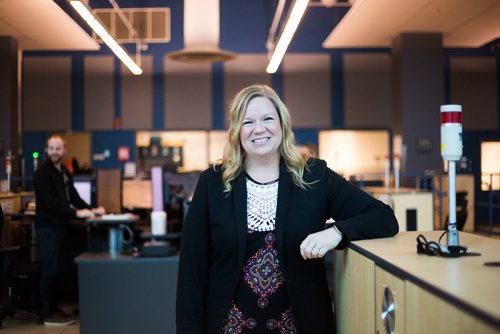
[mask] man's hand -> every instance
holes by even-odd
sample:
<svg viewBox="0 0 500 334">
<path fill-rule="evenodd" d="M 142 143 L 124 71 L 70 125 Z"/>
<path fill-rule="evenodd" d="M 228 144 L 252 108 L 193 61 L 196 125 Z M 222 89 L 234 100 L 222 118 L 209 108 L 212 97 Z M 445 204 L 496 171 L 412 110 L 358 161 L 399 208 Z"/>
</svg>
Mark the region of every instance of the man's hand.
<svg viewBox="0 0 500 334">
<path fill-rule="evenodd" d="M 78 218 L 89 218 L 94 217 L 94 213 L 91 210 L 87 209 L 80 209 L 76 211 L 76 214 Z"/>
<path fill-rule="evenodd" d="M 101 207 L 93 208 L 92 211 L 94 214 L 94 215 L 101 216 L 105 214 L 106 212 L 104 207 L 100 206 Z"/>
<path fill-rule="evenodd" d="M 319 232 L 313 233 L 307 236 L 301 244 L 300 249 L 301 254 L 304 259 L 322 258 L 328 251 L 334 248 L 339 244 L 342 239 L 342 235 L 336 229 L 332 227 Z"/>
</svg>

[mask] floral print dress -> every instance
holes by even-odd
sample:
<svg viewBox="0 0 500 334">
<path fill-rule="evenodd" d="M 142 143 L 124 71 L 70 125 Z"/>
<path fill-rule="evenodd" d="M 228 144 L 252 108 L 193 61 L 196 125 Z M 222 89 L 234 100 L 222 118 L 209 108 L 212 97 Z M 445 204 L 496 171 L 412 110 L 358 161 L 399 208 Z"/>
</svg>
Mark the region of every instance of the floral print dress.
<svg viewBox="0 0 500 334">
<path fill-rule="evenodd" d="M 285 284 L 286 280 L 280 268 L 274 234 L 276 213 L 278 186 L 278 180 L 267 183 L 259 183 L 247 175 L 247 219 L 248 223 L 246 259 L 240 278 L 239 284 L 231 305 L 221 326 L 220 333 L 228 334 L 237 333 L 265 333 L 296 334 L 293 315 L 289 302 Z"/>
</svg>

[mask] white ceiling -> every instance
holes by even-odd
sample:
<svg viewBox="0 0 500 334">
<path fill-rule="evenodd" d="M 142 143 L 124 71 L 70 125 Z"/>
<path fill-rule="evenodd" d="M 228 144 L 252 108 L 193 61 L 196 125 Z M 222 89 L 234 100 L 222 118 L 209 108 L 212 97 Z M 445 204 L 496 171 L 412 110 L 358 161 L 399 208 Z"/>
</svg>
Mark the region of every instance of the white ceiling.
<svg viewBox="0 0 500 334">
<path fill-rule="evenodd" d="M 444 47 L 479 47 L 500 37 L 500 0 L 356 0 L 352 7 L 323 43 L 324 48 L 391 47 L 392 40 L 402 32 L 443 32 Z M 52 0 L 0 0 L 0 35 L 9 35 L 15 37 L 18 41 L 20 49 L 27 50 L 99 50 L 99 45 Z"/>
<path fill-rule="evenodd" d="M 23 50 L 99 50 L 99 44 L 95 41 L 74 21 L 52 0 L 0 0 L 0 36 L 12 36 L 16 38 L 19 44 L 19 48 Z"/>
<path fill-rule="evenodd" d="M 330 48 L 385 47 L 390 47 L 394 38 L 403 32 L 443 32 L 443 43 L 445 47 L 480 47 L 500 37 L 500 0 L 356 0 L 352 7 L 323 43 L 323 47 Z"/>
</svg>

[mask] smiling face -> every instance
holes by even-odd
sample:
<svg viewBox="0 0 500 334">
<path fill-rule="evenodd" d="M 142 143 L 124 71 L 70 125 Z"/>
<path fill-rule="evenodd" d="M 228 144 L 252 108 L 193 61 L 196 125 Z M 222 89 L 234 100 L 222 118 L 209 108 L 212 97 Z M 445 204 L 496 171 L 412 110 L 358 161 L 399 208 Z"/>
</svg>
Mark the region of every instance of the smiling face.
<svg viewBox="0 0 500 334">
<path fill-rule="evenodd" d="M 47 147 L 46 151 L 49 158 L 55 166 L 61 163 L 62 159 L 66 152 L 66 149 L 63 141 L 61 137 L 55 136 L 56 137 L 51 137 L 48 141 Z"/>
<path fill-rule="evenodd" d="M 279 149 L 282 141 L 282 132 L 280 119 L 276 109 L 270 100 L 265 97 L 258 96 L 249 101 L 247 106 L 240 132 L 240 141 L 246 154 L 246 158 L 248 162 L 261 161 L 268 161 L 275 159 L 279 161 L 280 155 Z"/>
</svg>

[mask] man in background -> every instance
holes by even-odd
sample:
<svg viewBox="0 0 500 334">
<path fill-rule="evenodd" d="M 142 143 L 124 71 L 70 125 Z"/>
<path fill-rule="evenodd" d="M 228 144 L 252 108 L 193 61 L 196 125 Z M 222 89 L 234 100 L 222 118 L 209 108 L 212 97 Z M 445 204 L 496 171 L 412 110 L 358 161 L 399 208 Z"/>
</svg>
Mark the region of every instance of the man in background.
<svg viewBox="0 0 500 334">
<path fill-rule="evenodd" d="M 101 207 L 93 209 L 81 199 L 74 186 L 72 175 L 62 163 L 66 150 L 65 143 L 60 136 L 54 135 L 48 139 L 46 148 L 47 158 L 36 171 L 33 179 L 36 198 L 36 216 L 35 225 L 39 246 L 39 252 L 42 270 L 40 287 L 42 311 L 45 325 L 56 325 L 60 326 L 69 325 L 76 322 L 76 318 L 63 314 L 58 305 L 58 297 L 57 280 L 69 267 L 67 259 L 68 250 L 66 246 L 70 220 L 76 218 L 86 218 L 104 214 L 105 210 Z"/>
</svg>

